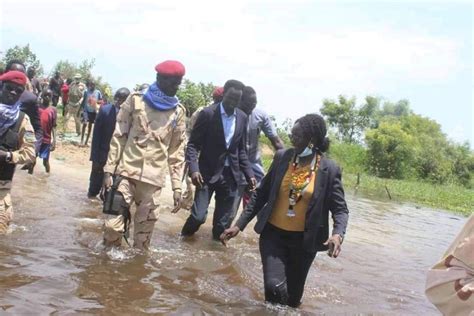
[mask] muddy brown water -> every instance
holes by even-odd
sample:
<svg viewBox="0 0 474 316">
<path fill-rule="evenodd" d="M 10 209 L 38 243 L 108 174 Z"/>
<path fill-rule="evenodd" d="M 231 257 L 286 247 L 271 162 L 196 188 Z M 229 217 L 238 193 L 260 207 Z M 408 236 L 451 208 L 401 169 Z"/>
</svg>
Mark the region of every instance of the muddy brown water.
<svg viewBox="0 0 474 316">
<path fill-rule="evenodd" d="M 99 203 L 88 200 L 85 196 L 88 183 L 88 170 L 80 167 L 69 167 L 58 161 L 54 161 L 51 175 L 47 177 L 38 164 L 35 176 L 29 176 L 19 169 L 15 177 L 13 195 L 15 218 L 10 233 L 0 238 L 0 314 L 25 315 L 69 315 L 73 314 L 126 315 L 167 314 L 327 314 L 440 315 L 424 296 L 425 271 L 439 258 L 466 219 L 443 212 L 388 202 L 376 201 L 349 195 L 350 223 L 340 258 L 333 260 L 324 253 L 318 254 L 309 274 L 302 306 L 298 310 L 271 306 L 264 303 L 261 265 L 258 250 L 258 237 L 252 230 L 253 223 L 226 248 L 210 239 L 210 225 L 206 224 L 191 241 L 181 241 L 179 232 L 187 214 L 183 211 L 176 215 L 169 213 L 170 192 L 163 191 L 163 209 L 152 240 L 152 250 L 148 255 L 129 250 L 105 251 L 101 245 L 101 224 L 103 219 Z"/>
</svg>

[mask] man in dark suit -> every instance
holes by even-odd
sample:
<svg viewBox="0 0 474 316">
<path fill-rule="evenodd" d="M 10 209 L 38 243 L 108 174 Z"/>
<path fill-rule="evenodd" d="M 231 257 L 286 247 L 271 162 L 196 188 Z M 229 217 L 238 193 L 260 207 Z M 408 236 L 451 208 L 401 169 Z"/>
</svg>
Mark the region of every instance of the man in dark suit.
<svg viewBox="0 0 474 316">
<path fill-rule="evenodd" d="M 92 141 L 90 160 L 92 163 L 92 167 L 88 192 L 88 197 L 92 198 L 98 195 L 102 186 L 104 174 L 104 167 L 106 163 L 108 155 L 111 139 L 112 138 L 116 123 L 116 117 L 119 111 L 121 105 L 127 98 L 130 94 L 129 88 L 121 88 L 114 94 L 114 104 L 108 104 L 101 107 L 95 122 Z"/>
<path fill-rule="evenodd" d="M 245 148 L 245 143 L 248 120 L 247 115 L 237 107 L 240 101 L 244 85 L 238 80 L 228 80 L 224 86 L 224 96 L 222 102 L 214 104 L 202 110 L 197 119 L 192 131 L 186 150 L 186 160 L 189 166 L 192 181 L 196 188 L 194 203 L 190 214 L 180 233 L 184 236 L 192 236 L 206 220 L 210 199 L 215 192 L 215 203 L 212 234 L 214 239 L 218 240 L 221 233 L 230 226 L 237 210 L 233 207 L 238 195 L 238 188 L 242 172 L 253 190 L 256 186 L 256 182 Z"/>
</svg>

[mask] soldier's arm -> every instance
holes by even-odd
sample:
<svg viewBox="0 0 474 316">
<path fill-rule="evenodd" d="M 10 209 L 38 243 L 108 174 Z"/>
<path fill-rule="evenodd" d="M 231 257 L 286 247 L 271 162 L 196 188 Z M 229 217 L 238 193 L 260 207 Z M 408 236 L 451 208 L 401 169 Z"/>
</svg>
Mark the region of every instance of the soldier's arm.
<svg viewBox="0 0 474 316">
<path fill-rule="evenodd" d="M 110 148 L 106 165 L 105 164 L 104 171 L 106 172 L 113 173 L 121 158 L 122 153 L 127 141 L 130 130 L 132 125 L 133 115 L 133 99 L 134 95 L 130 95 L 127 99 L 122 105 L 117 115 L 116 125 L 112 139 L 110 144 Z"/>
<path fill-rule="evenodd" d="M 16 164 L 24 164 L 32 162 L 35 158 L 35 144 L 36 140 L 33 128 L 27 115 L 25 115 L 21 124 L 19 131 L 19 149 L 12 152 L 12 156 L 11 163 Z"/>
<path fill-rule="evenodd" d="M 172 133 L 170 143 L 168 149 L 168 162 L 169 170 L 171 181 L 173 191 L 177 190 L 181 190 L 181 181 L 184 164 L 185 160 L 184 157 L 186 134 L 185 110 L 183 108 L 178 115 L 176 119 L 175 125 L 171 132 Z"/>
<path fill-rule="evenodd" d="M 189 140 L 186 149 L 185 157 L 189 165 L 189 173 L 190 175 L 196 172 L 200 172 L 199 167 L 199 155 L 210 124 L 208 116 L 204 110 L 200 111 L 193 126 Z"/>
</svg>

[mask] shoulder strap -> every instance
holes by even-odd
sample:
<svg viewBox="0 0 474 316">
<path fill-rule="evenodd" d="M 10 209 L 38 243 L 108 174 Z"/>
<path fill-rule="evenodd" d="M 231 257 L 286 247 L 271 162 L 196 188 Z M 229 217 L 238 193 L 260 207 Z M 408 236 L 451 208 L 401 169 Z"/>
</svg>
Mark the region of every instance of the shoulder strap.
<svg viewBox="0 0 474 316">
<path fill-rule="evenodd" d="M 13 131 L 16 133 L 18 133 L 20 129 L 22 123 L 25 116 L 25 113 L 21 111 L 20 110 L 18 119 L 17 121 L 13 127 L 12 130 Z"/>
<path fill-rule="evenodd" d="M 132 105 L 133 109 L 131 110 L 144 110 L 145 106 L 143 99 L 141 94 L 134 94 L 132 100 L 133 100 Z"/>
</svg>

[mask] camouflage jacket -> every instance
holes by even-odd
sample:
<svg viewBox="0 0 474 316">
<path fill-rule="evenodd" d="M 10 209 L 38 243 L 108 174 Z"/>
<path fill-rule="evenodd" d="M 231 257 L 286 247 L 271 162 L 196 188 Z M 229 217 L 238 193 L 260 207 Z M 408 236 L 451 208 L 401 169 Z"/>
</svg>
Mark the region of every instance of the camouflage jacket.
<svg viewBox="0 0 474 316">
<path fill-rule="evenodd" d="M 115 130 L 111 142 L 107 163 L 105 167 L 105 172 L 113 173 L 117 165 L 117 174 L 140 181 L 161 187 L 165 187 L 166 171 L 169 170 L 173 190 L 181 190 L 181 177 L 184 165 L 184 152 L 186 136 L 185 109 L 182 105 L 178 105 L 175 109 L 167 111 L 158 111 L 145 104 L 142 98 L 143 94 L 138 92 L 130 95 L 122 105 L 118 114 Z"/>
</svg>

